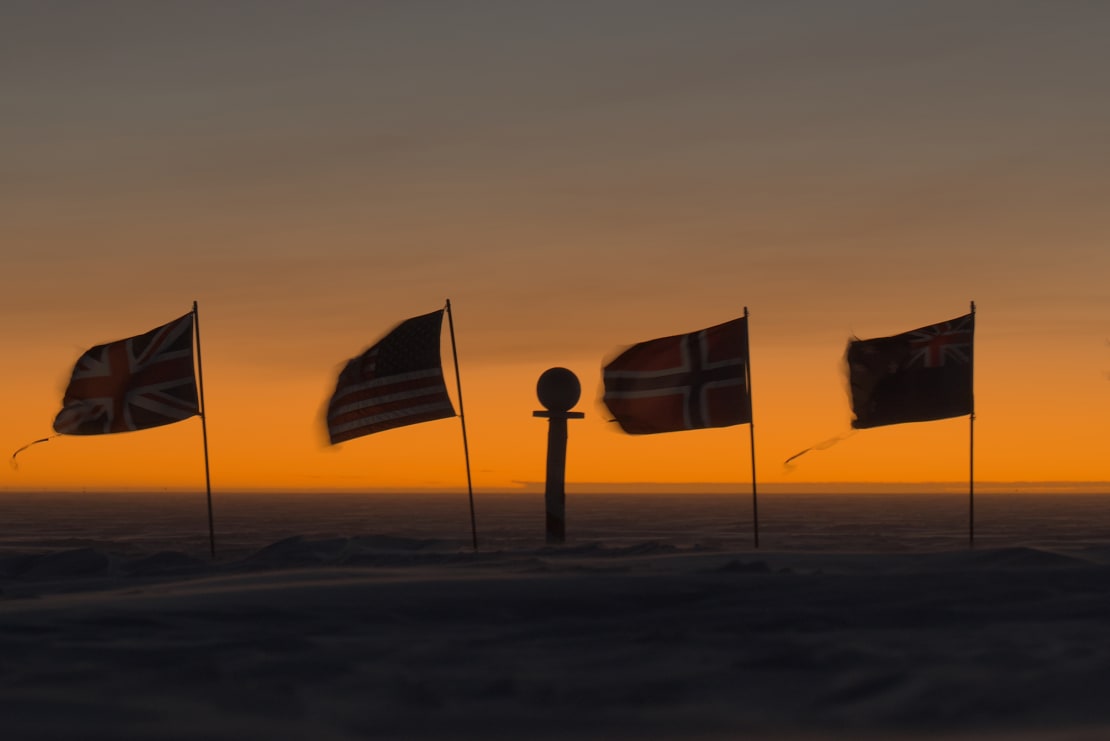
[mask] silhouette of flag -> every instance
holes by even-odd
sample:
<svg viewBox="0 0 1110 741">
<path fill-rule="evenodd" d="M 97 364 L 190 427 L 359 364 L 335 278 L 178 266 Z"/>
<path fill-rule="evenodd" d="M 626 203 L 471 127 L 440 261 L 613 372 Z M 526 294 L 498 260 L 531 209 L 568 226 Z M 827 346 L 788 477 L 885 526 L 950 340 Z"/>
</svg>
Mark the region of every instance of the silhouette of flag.
<svg viewBox="0 0 1110 741">
<path fill-rule="evenodd" d="M 443 310 L 405 320 L 378 342 L 361 355 L 349 361 L 339 376 L 336 389 L 329 403 L 327 421 L 330 440 L 334 444 L 388 429 L 455 416 L 455 412 L 447 393 L 440 360 L 440 340 Z"/>
<path fill-rule="evenodd" d="M 867 428 L 900 423 L 934 420 L 971 414 L 973 409 L 972 393 L 974 314 L 968 314 L 958 318 L 889 337 L 849 341 L 847 356 L 855 428 Z"/>
<path fill-rule="evenodd" d="M 134 431 L 174 423 L 198 414 L 199 409 L 193 357 L 193 313 L 189 314 L 141 335 L 93 347 L 78 358 L 63 399 L 62 408 L 54 420 L 54 430 L 60 434 L 89 435 Z"/>
<path fill-rule="evenodd" d="M 692 333 L 661 338 L 637 344 L 625 351 L 605 367 L 603 372 L 604 402 L 624 431 L 633 434 L 647 434 L 751 423 L 751 406 L 747 378 L 748 351 L 747 318 L 744 317 Z"/>
</svg>

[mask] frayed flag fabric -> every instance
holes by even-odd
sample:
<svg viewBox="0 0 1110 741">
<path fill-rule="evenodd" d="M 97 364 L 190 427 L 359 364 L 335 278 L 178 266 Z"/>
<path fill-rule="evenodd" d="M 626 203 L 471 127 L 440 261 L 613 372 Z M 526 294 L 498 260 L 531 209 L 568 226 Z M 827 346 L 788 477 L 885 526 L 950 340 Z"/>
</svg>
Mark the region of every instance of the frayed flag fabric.
<svg viewBox="0 0 1110 741">
<path fill-rule="evenodd" d="M 604 393 L 603 401 L 623 430 L 631 434 L 648 434 L 746 424 L 752 421 L 750 392 L 748 380 L 748 339 L 747 316 L 688 334 L 665 337 L 637 344 L 626 350 L 603 368 Z"/>
<path fill-rule="evenodd" d="M 92 347 L 78 359 L 63 398 L 62 409 L 54 420 L 53 429 L 60 434 L 91 435 L 134 431 L 166 425 L 200 414 L 193 356 L 193 314 L 190 313 L 144 334 Z"/>
<path fill-rule="evenodd" d="M 929 421 L 972 414 L 973 408 L 973 363 L 974 317 L 972 313 L 957 318 L 889 337 L 850 341 L 846 353 L 854 419 L 851 426 L 858 429 L 910 422 Z"/>
<path fill-rule="evenodd" d="M 327 424 L 330 441 L 334 444 L 389 429 L 456 416 L 446 389 L 440 355 L 441 328 L 444 310 L 440 310 L 406 320 L 358 357 L 351 359 L 340 374 L 335 391 L 328 405 Z"/>
</svg>

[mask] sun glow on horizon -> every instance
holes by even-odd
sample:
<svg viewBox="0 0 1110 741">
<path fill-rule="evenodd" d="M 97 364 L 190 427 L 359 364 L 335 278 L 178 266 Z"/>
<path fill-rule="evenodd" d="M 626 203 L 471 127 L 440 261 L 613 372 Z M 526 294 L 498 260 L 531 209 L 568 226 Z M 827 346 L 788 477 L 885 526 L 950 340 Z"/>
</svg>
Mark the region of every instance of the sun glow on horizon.
<svg viewBox="0 0 1110 741">
<path fill-rule="evenodd" d="M 6 268 L 0 276 L 0 341 L 7 350 L 0 395 L 0 449 L 11 451 L 48 434 L 75 359 L 92 345 L 147 331 L 199 304 L 213 489 L 451 490 L 466 480 L 459 419 L 441 420 L 328 447 L 320 418 L 341 366 L 399 322 L 453 302 L 475 490 L 506 490 L 544 477 L 546 422 L 533 418 L 536 378 L 552 365 L 571 368 L 583 384 L 582 419 L 569 424 L 567 482 L 716 485 L 751 478 L 748 426 L 637 437 L 620 435 L 599 403 L 602 364 L 624 346 L 732 320 L 749 306 L 756 478 L 769 486 L 968 480 L 971 430 L 967 417 L 866 430 L 783 465 L 790 456 L 851 429 L 843 356 L 849 337 L 882 337 L 958 316 L 976 301 L 974 479 L 1093 482 L 1110 480 L 1105 454 L 1110 414 L 1110 259 L 1106 146 L 1109 7 L 1082 3 L 1047 11 L 1036 4 L 899 7 L 850 14 L 816 1 L 786 8 L 720 3 L 692 14 L 676 5 L 648 2 L 631 15 L 609 6 L 581 10 L 553 5 L 522 13 L 509 2 L 481 8 L 452 3 L 431 15 L 413 5 L 338 4 L 326 13 L 299 3 L 266 10 L 266 24 L 241 8 L 134 6 L 126 18 L 85 5 L 26 4 L 8 14 L 8 158 L 12 187 L 0 206 Z M 60 438 L 24 451 L 0 483 L 6 489 L 200 487 L 205 474 L 199 419 L 162 428 L 95 438 Z"/>
</svg>

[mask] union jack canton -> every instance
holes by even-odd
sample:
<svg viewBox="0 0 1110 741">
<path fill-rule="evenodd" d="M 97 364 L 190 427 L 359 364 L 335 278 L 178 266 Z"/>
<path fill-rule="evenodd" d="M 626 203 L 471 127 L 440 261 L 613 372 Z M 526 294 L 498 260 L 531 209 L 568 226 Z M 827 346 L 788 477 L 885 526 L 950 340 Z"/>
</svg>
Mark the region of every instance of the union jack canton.
<svg viewBox="0 0 1110 741">
<path fill-rule="evenodd" d="M 925 327 L 909 332 L 908 340 L 912 352 L 906 364 L 910 366 L 919 364 L 926 368 L 942 367 L 948 360 L 957 364 L 966 364 L 971 362 L 971 351 L 973 339 L 973 313 L 952 320 Z"/>
</svg>

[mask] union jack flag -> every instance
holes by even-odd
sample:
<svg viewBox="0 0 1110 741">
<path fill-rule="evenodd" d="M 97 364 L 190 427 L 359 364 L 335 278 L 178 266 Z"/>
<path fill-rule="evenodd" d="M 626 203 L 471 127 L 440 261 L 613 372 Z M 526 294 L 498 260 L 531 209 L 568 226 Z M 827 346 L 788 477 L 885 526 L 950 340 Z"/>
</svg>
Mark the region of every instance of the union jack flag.
<svg viewBox="0 0 1110 741">
<path fill-rule="evenodd" d="M 849 342 L 847 356 L 855 428 L 866 428 L 908 422 L 927 421 L 971 414 L 973 409 L 973 349 L 974 313 L 893 336 Z"/>
<path fill-rule="evenodd" d="M 443 309 L 406 320 L 361 355 L 349 361 L 338 378 L 336 389 L 328 405 L 327 422 L 330 441 L 334 444 L 388 429 L 455 416 L 455 412 L 447 393 L 441 365 L 440 348 Z"/>
<path fill-rule="evenodd" d="M 193 314 L 190 313 L 144 334 L 91 348 L 78 359 L 63 398 L 62 407 L 53 424 L 55 431 L 62 434 L 89 435 L 133 431 L 174 423 L 198 414 L 199 408 L 193 357 Z"/>
<path fill-rule="evenodd" d="M 747 317 L 738 319 L 692 333 L 661 338 L 636 344 L 622 353 L 603 369 L 604 402 L 624 431 L 633 434 L 645 434 L 728 426 L 751 422 L 751 406 L 747 375 L 748 356 Z"/>
<path fill-rule="evenodd" d="M 970 363 L 973 338 L 973 315 L 970 314 L 951 320 L 909 332 L 909 342 L 912 352 L 907 362 L 908 365 L 919 364 L 926 368 L 942 367 L 947 361 L 962 364 Z"/>
</svg>

